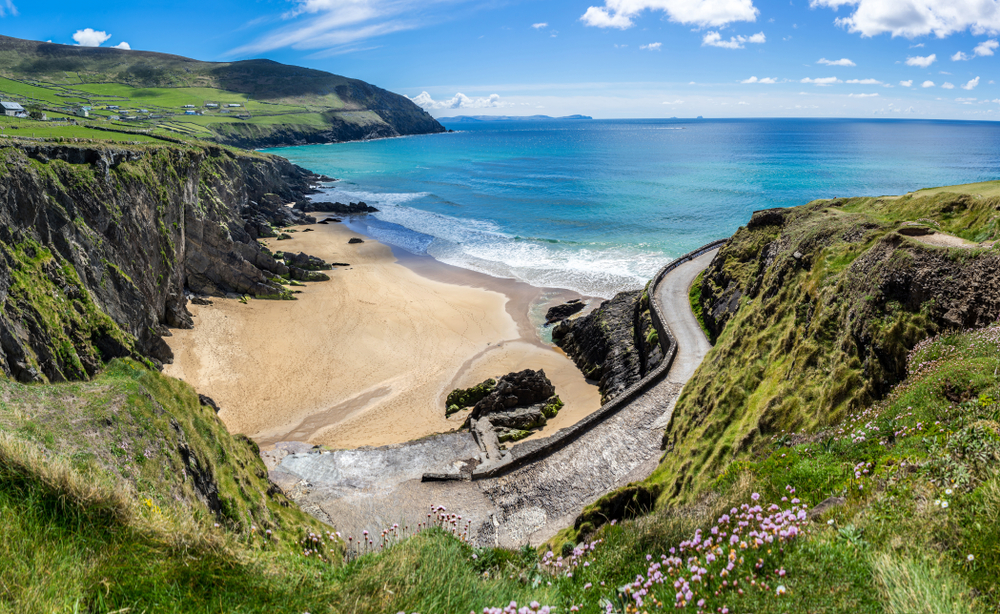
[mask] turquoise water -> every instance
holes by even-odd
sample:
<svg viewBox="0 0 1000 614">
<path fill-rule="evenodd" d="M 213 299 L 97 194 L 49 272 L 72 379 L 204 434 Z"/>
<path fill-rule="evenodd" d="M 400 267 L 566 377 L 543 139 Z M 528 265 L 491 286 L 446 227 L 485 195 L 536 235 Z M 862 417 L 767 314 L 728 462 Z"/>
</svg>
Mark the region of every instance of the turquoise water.
<svg viewBox="0 0 1000 614">
<path fill-rule="evenodd" d="M 622 120 L 455 123 L 453 133 L 363 142 L 295 147 L 270 150 L 308 169 L 340 179 L 315 199 L 345 202 L 362 200 L 382 210 L 368 219 L 363 231 L 376 239 L 447 263 L 502 277 L 608 297 L 620 290 L 638 288 L 667 261 L 714 239 L 730 235 L 758 209 L 803 204 L 813 199 L 841 196 L 900 194 L 924 187 L 1000 179 L 1000 124 L 988 122 L 784 119 L 780 120 Z"/>
</svg>

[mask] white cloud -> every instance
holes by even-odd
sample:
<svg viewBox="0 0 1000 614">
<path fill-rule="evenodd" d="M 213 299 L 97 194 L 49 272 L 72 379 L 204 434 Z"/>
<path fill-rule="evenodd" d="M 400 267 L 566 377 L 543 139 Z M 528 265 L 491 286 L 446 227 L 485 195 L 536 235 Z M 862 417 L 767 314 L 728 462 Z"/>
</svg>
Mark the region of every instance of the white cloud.
<svg viewBox="0 0 1000 614">
<path fill-rule="evenodd" d="M 854 62 L 847 58 L 843 58 L 838 60 L 828 60 L 825 58 L 821 58 L 817 63 L 829 66 L 834 66 L 853 67 L 857 65 Z"/>
<path fill-rule="evenodd" d="M 112 46 L 112 48 L 126 50 L 131 50 L 131 48 L 128 42 L 123 41 L 117 45 Z"/>
<path fill-rule="evenodd" d="M 974 35 L 1000 31 L 1000 7 L 995 0 L 810 0 L 811 7 L 823 6 L 836 9 L 842 6 L 850 6 L 855 11 L 847 17 L 837 18 L 835 23 L 853 33 L 859 33 L 866 38 L 885 33 L 908 38 L 932 34 L 940 38 L 969 29 Z"/>
<path fill-rule="evenodd" d="M 732 49 L 743 49 L 745 43 L 761 44 L 766 42 L 766 38 L 763 32 L 759 32 L 748 37 L 740 35 L 731 37 L 728 41 L 723 40 L 719 32 L 708 32 L 704 35 L 702 45 L 705 46 L 711 46 Z"/>
<path fill-rule="evenodd" d="M 611 27 L 625 29 L 634 25 L 633 19 L 646 10 L 664 12 L 671 22 L 702 27 L 719 27 L 739 21 L 755 22 L 759 12 L 753 5 L 752 0 L 605 0 L 605 5 L 601 7 L 590 6 L 580 19 L 588 26 L 607 28 Z"/>
<path fill-rule="evenodd" d="M 931 88 L 935 86 L 934 82 L 929 80 L 925 80 L 921 85 L 922 88 Z"/>
<path fill-rule="evenodd" d="M 663 44 L 659 42 L 655 42 L 645 45 L 641 45 L 639 49 L 654 51 L 660 51 Z"/>
<path fill-rule="evenodd" d="M 928 56 L 911 56 L 907 57 L 906 64 L 909 66 L 913 66 L 922 68 L 926 68 L 936 61 L 936 54 L 932 54 Z"/>
<path fill-rule="evenodd" d="M 903 87 L 911 87 L 913 83 L 913 80 L 907 80 L 905 81 L 901 81 L 900 80 L 899 85 Z"/>
<path fill-rule="evenodd" d="M 741 101 L 736 104 L 740 105 L 750 105 L 750 103 L 745 101 Z"/>
<path fill-rule="evenodd" d="M 866 93 L 856 94 L 852 93 L 847 96 L 851 97 L 862 98 L 877 97 L 880 95 L 877 93 L 872 93 L 868 94 Z"/>
<path fill-rule="evenodd" d="M 740 83 L 745 84 L 752 84 L 756 83 L 763 84 L 774 84 L 778 81 L 774 78 L 768 77 L 758 79 L 756 76 L 752 76 L 749 78 L 741 81 Z"/>
<path fill-rule="evenodd" d="M 257 39 L 230 51 L 225 55 L 247 56 L 287 47 L 301 50 L 341 48 L 355 42 L 397 32 L 416 29 L 431 23 L 431 9 L 436 5 L 452 4 L 447 0 L 293 0 L 296 8 L 281 15 L 288 24 L 277 28 Z M 307 57 L 311 59 L 326 57 L 338 51 L 316 53 Z"/>
<path fill-rule="evenodd" d="M 833 84 L 842 83 L 842 81 L 835 77 L 829 77 L 827 78 L 804 78 L 799 82 L 803 83 L 812 84 L 820 86 L 828 86 Z"/>
<path fill-rule="evenodd" d="M 965 104 L 971 104 L 971 103 L 976 101 L 978 99 L 973 97 L 971 98 L 962 98 L 960 97 L 955 99 L 956 102 L 959 102 Z"/>
<path fill-rule="evenodd" d="M 944 89 L 954 89 L 955 86 L 951 83 L 949 82 L 945 82 L 940 86 Z"/>
<path fill-rule="evenodd" d="M 853 79 L 845 81 L 845 83 L 850 84 L 875 85 L 884 85 L 884 83 L 878 80 L 871 78 L 866 79 Z"/>
<path fill-rule="evenodd" d="M 72 37 L 78 46 L 91 47 L 97 47 L 111 38 L 111 35 L 103 31 L 96 31 L 90 28 L 87 28 L 82 30 L 78 30 Z"/>
<path fill-rule="evenodd" d="M 434 101 L 428 92 L 424 91 L 420 94 L 410 99 L 419 106 L 425 109 L 468 109 L 491 108 L 499 108 L 513 106 L 513 104 L 501 101 L 499 94 L 493 94 L 488 97 L 471 98 L 461 93 L 457 93 L 450 100 Z"/>
<path fill-rule="evenodd" d="M 543 22 L 539 22 L 541 23 L 536 23 L 531 26 L 532 28 L 537 29 L 542 29 L 547 27 L 549 23 Z"/>
<path fill-rule="evenodd" d="M 973 49 L 976 56 L 993 56 L 996 49 L 1000 47 L 1000 43 L 995 38 L 982 42 Z"/>
<path fill-rule="evenodd" d="M 977 77 L 969 81 L 965 84 L 961 86 L 963 90 L 964 89 L 970 91 L 974 89 L 974 88 L 978 86 L 980 79 L 979 75 Z"/>
<path fill-rule="evenodd" d="M 8 13 L 12 16 L 18 17 L 19 13 L 17 9 L 12 0 L 0 0 L 0 17 L 5 17 Z"/>
<path fill-rule="evenodd" d="M 997 40 L 993 39 L 982 42 L 974 48 L 972 55 L 967 54 L 961 51 L 956 52 L 951 58 L 952 61 L 967 61 L 979 56 L 993 56 L 995 51 L 1000 45 Z"/>
<path fill-rule="evenodd" d="M 671 105 L 682 104 L 685 102 L 682 100 L 677 100 L 673 101 L 665 101 L 661 104 L 667 105 Z"/>
</svg>

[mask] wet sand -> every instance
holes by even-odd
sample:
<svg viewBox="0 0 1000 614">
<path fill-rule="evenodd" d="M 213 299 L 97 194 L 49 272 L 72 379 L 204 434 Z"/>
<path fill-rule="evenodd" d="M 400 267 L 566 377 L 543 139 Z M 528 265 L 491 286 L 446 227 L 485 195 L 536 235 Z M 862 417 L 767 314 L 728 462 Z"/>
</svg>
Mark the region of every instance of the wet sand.
<svg viewBox="0 0 1000 614">
<path fill-rule="evenodd" d="M 543 304 L 578 297 L 575 293 L 540 289 L 513 280 L 501 280 L 427 259 L 397 253 L 373 240 L 348 245 L 348 238 L 361 235 L 338 223 L 295 228 L 291 241 L 265 240 L 271 250 L 302 251 L 331 262 L 347 262 L 352 266 L 330 270 L 331 281 L 306 284 L 296 301 L 279 301 L 214 299 L 212 306 L 190 306 L 196 326 L 193 330 L 175 330 L 168 342 L 175 354 L 175 363 L 164 368 L 167 374 L 186 381 L 221 405 L 220 417 L 232 433 L 245 433 L 265 447 L 280 441 L 296 440 L 342 448 L 398 443 L 458 428 L 465 412 L 444 418 L 444 400 L 449 391 L 524 368 L 543 368 L 567 406 L 543 430 L 544 436 L 600 408 L 599 393 L 562 352 L 541 342 L 537 334 L 537 320 Z"/>
</svg>

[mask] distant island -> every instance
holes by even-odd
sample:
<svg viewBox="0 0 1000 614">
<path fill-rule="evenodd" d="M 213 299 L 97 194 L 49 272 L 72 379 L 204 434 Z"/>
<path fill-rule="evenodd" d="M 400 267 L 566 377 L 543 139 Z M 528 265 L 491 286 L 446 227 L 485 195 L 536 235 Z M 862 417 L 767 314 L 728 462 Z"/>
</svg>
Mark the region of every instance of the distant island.
<svg viewBox="0 0 1000 614">
<path fill-rule="evenodd" d="M 437 118 L 441 122 L 475 122 L 498 121 L 537 121 L 578 120 L 592 120 L 592 116 L 580 115 L 572 115 L 559 117 L 555 117 L 544 115 L 518 116 L 488 116 L 484 115 L 472 116 L 460 116 Z"/>
</svg>

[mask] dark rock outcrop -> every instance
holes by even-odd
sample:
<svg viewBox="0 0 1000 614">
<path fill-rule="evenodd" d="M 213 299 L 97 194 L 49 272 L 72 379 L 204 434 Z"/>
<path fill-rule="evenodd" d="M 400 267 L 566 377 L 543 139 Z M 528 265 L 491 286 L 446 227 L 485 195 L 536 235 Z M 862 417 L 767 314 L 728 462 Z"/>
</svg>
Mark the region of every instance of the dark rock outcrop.
<svg viewBox="0 0 1000 614">
<path fill-rule="evenodd" d="M 487 459 L 497 460 L 483 442 L 498 438 L 500 442 L 516 441 L 530 435 L 532 430 L 540 428 L 562 408 L 562 401 L 555 394 L 555 389 L 542 370 L 535 371 L 529 369 L 521 372 L 511 373 L 496 380 L 490 379 L 468 389 L 458 389 L 449 394 L 446 404 L 447 416 L 465 407 L 474 406 L 467 421 Z"/>
<path fill-rule="evenodd" d="M 161 337 L 169 327 L 191 327 L 185 293 L 216 296 L 236 294 L 265 298 L 290 298 L 291 294 L 272 278 L 291 272 L 254 241 L 257 229 L 315 221 L 285 205 L 311 193 L 316 176 L 276 156 L 240 154 L 218 147 L 127 146 L 5 143 L 0 148 L 0 371 L 22 381 L 60 381 L 91 376 L 102 362 L 121 356 L 145 357 L 154 363 L 171 361 L 172 353 Z"/>
<path fill-rule="evenodd" d="M 575 299 L 563 304 L 554 306 L 548 309 L 546 313 L 546 325 L 565 319 L 583 310 L 586 305 L 579 299 Z"/>
<path fill-rule="evenodd" d="M 349 239 L 348 243 L 351 244 L 358 244 L 365 243 L 363 242 L 365 241 L 360 238 L 356 237 L 353 237 Z"/>
<path fill-rule="evenodd" d="M 344 215 L 352 215 L 372 213 L 380 211 L 377 208 L 370 206 L 363 202 L 345 204 L 338 202 L 333 203 L 329 202 L 310 201 L 309 200 L 297 202 L 294 207 L 296 210 L 304 212 L 319 212 L 334 213 Z"/>
<path fill-rule="evenodd" d="M 573 360 L 588 379 L 598 380 L 603 402 L 609 401 L 640 379 L 644 375 L 639 343 L 635 335 L 637 310 L 643 295 L 643 291 L 621 292 L 610 300 L 602 303 L 596 310 L 576 320 L 560 322 L 553 330 L 553 339 Z"/>
</svg>

